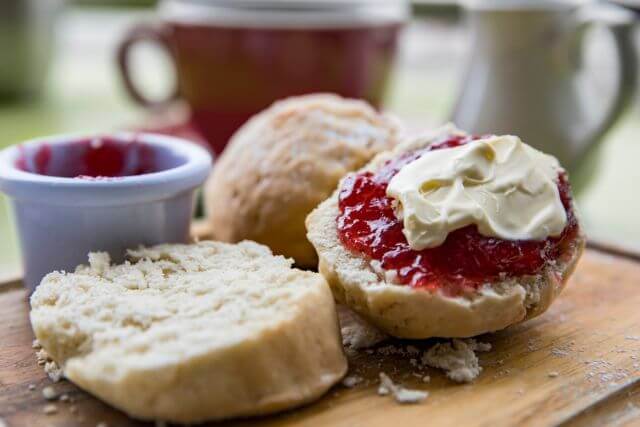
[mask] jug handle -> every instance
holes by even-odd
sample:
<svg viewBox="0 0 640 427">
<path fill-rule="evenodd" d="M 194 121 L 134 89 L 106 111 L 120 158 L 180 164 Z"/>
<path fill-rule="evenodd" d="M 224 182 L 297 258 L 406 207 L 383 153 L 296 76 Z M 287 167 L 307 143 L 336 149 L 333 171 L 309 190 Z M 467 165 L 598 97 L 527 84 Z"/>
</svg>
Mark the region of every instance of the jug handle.
<svg viewBox="0 0 640 427">
<path fill-rule="evenodd" d="M 576 63 L 580 63 L 580 54 L 583 43 L 583 37 L 586 30 L 594 24 L 602 24 L 612 33 L 618 59 L 617 86 L 608 108 L 603 112 L 595 125 L 588 130 L 581 140 L 588 141 L 587 147 L 582 154 L 582 158 L 598 144 L 606 133 L 615 123 L 632 101 L 637 81 L 638 66 L 636 50 L 634 45 L 633 34 L 635 20 L 635 13 L 616 5 L 597 4 L 592 6 L 584 6 L 576 12 L 576 24 L 573 51 Z"/>
</svg>

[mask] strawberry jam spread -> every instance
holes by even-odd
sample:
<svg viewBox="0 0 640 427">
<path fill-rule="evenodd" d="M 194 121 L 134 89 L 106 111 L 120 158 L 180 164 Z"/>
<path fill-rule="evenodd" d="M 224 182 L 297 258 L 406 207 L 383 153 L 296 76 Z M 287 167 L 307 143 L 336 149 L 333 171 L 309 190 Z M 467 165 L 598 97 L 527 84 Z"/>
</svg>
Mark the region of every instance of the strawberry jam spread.
<svg viewBox="0 0 640 427">
<path fill-rule="evenodd" d="M 474 224 L 449 233 L 444 243 L 437 247 L 416 251 L 410 247 L 403 232 L 403 221 L 397 218 L 392 205 L 393 199 L 386 195 L 387 185 L 401 168 L 431 150 L 445 149 L 472 143 L 478 137 L 452 136 L 425 148 L 402 154 L 398 158 L 387 161 L 377 172 L 365 172 L 348 176 L 343 182 L 339 195 L 339 214 L 337 218 L 338 234 L 343 244 L 352 251 L 364 254 L 373 260 L 379 261 L 383 270 L 397 273 L 394 282 L 433 291 L 439 289 L 450 295 L 456 295 L 470 289 L 476 289 L 485 283 L 518 276 L 538 273 L 547 263 L 558 259 L 572 243 L 578 232 L 578 223 L 573 211 L 570 187 L 566 176 L 563 172 L 558 175 L 558 187 L 561 200 L 567 214 L 567 223 L 560 236 L 539 240 L 507 240 L 481 235 Z"/>
</svg>

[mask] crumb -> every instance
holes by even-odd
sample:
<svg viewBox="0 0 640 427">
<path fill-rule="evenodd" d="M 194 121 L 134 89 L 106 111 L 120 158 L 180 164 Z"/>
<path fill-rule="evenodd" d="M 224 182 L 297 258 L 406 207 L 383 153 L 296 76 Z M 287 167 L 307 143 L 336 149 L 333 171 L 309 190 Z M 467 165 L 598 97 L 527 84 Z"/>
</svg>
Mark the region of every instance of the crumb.
<svg viewBox="0 0 640 427">
<path fill-rule="evenodd" d="M 36 353 L 37 364 L 41 366 L 43 366 L 49 359 L 48 353 L 43 349 L 39 349 Z"/>
<path fill-rule="evenodd" d="M 394 394 L 395 399 L 398 403 L 405 404 L 410 404 L 419 403 L 423 401 L 428 397 L 429 393 L 424 391 L 401 388 L 396 392 Z"/>
<path fill-rule="evenodd" d="M 107 423 L 103 421 L 102 421 L 98 423 L 97 422 L 96 427 L 109 427 L 108 423 Z"/>
<path fill-rule="evenodd" d="M 628 335 L 624 337 L 626 338 L 625 339 L 627 340 L 640 341 L 640 336 L 634 336 Z"/>
<path fill-rule="evenodd" d="M 491 351 L 492 347 L 493 346 L 489 343 L 479 342 L 474 339 L 469 339 L 468 338 L 467 343 L 471 348 L 473 351 L 482 352 L 487 352 Z"/>
<path fill-rule="evenodd" d="M 44 366 L 44 370 L 53 382 L 57 382 L 61 380 L 63 376 L 63 372 L 56 362 L 52 360 L 48 354 L 44 349 L 39 349 L 36 353 L 37 364 L 40 366 Z"/>
<path fill-rule="evenodd" d="M 561 349 L 557 348 L 555 348 L 551 350 L 551 354 L 554 356 L 559 357 L 564 357 L 569 355 L 569 352 L 566 350 Z"/>
<path fill-rule="evenodd" d="M 2 418 L 0 418 L 0 427 L 8 427 L 8 423 Z"/>
<path fill-rule="evenodd" d="M 110 267 L 111 260 L 109 254 L 106 252 L 91 252 L 88 254 L 88 258 L 91 271 L 95 273 L 100 276 Z"/>
<path fill-rule="evenodd" d="M 465 340 L 455 339 L 451 341 L 439 343 L 430 348 L 422 357 L 422 361 L 425 365 L 445 370 L 447 377 L 456 382 L 470 382 L 477 378 L 482 369 L 479 365 L 479 361 L 473 350 L 477 345 L 474 340 Z"/>
<path fill-rule="evenodd" d="M 30 384 L 29 383 L 28 388 L 30 391 L 34 391 L 36 389 L 36 385 L 34 384 Z"/>
<path fill-rule="evenodd" d="M 347 375 L 342 381 L 342 385 L 348 388 L 351 388 L 355 386 L 363 381 L 363 378 L 359 376 L 355 375 Z"/>
<path fill-rule="evenodd" d="M 407 389 L 394 383 L 384 372 L 379 372 L 380 384 L 378 388 L 378 395 L 387 395 L 391 393 L 396 401 L 397 403 L 406 404 L 418 403 L 424 400 L 428 397 L 428 392 L 416 390 Z"/>
<path fill-rule="evenodd" d="M 56 399 L 57 395 L 57 394 L 54 388 L 50 386 L 45 386 L 47 387 L 43 388 L 42 393 L 43 397 L 48 400 L 52 400 Z"/>
<path fill-rule="evenodd" d="M 63 375 L 63 370 L 59 367 L 55 361 L 51 360 L 51 361 L 46 363 L 44 367 L 44 369 L 51 381 L 55 382 L 54 383 L 58 382 L 62 379 Z"/>
<path fill-rule="evenodd" d="M 386 345 L 388 346 L 381 347 L 377 349 L 377 353 L 384 356 L 396 355 L 397 354 L 402 354 L 402 350 L 400 349 L 394 345 Z"/>
<path fill-rule="evenodd" d="M 343 343 L 344 346 L 353 349 L 363 349 L 371 347 L 387 339 L 387 335 L 365 321 L 357 314 L 345 306 L 339 304 L 337 308 Z"/>
<path fill-rule="evenodd" d="M 69 395 L 65 393 L 65 394 L 60 395 L 59 400 L 63 402 L 66 402 L 70 400 L 70 399 Z"/>
<path fill-rule="evenodd" d="M 426 375 L 422 377 L 422 381 L 425 383 L 431 382 L 430 381 L 431 379 L 429 375 Z"/>
<path fill-rule="evenodd" d="M 548 373 L 548 377 L 553 378 L 555 378 L 559 376 L 559 373 L 555 371 L 553 371 Z"/>
<path fill-rule="evenodd" d="M 408 345 L 406 348 L 407 353 L 411 355 L 416 355 L 420 353 L 420 350 L 416 347 L 412 345 Z"/>
<path fill-rule="evenodd" d="M 35 349 L 41 349 L 41 346 L 38 340 L 36 339 L 35 338 L 32 342 L 32 348 Z"/>
<path fill-rule="evenodd" d="M 377 392 L 378 395 L 383 396 L 387 395 L 391 392 L 390 391 L 382 382 L 378 387 Z"/>
<path fill-rule="evenodd" d="M 56 405 L 52 404 L 48 404 L 46 405 L 45 405 L 43 410 L 46 415 L 51 415 L 57 413 L 58 410 Z"/>
</svg>

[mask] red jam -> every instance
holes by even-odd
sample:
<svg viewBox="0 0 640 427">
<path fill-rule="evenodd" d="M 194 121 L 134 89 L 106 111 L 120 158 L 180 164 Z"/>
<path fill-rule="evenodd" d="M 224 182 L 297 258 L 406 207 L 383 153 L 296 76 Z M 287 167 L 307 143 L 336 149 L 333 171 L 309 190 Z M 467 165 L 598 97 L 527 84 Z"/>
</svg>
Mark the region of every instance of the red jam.
<svg viewBox="0 0 640 427">
<path fill-rule="evenodd" d="M 556 260 L 572 243 L 578 232 L 578 224 L 573 210 L 570 187 L 565 174 L 561 173 L 558 178 L 558 187 L 561 199 L 567 213 L 567 225 L 560 236 L 538 241 L 514 241 L 484 236 L 479 233 L 475 224 L 451 232 L 443 244 L 438 247 L 418 251 L 411 249 L 402 231 L 403 227 L 402 221 L 397 218 L 392 207 L 392 199 L 385 194 L 388 184 L 401 168 L 430 150 L 445 149 L 470 143 L 479 138 L 454 136 L 426 148 L 403 154 L 397 158 L 386 162 L 379 171 L 354 174 L 345 179 L 339 194 L 339 215 L 337 219 L 338 234 L 343 244 L 351 250 L 365 255 L 380 262 L 383 269 L 397 273 L 396 282 L 414 287 L 430 290 L 442 289 L 446 294 L 457 295 L 469 289 L 476 289 L 484 283 L 511 277 L 538 273 L 548 262 Z"/>
<path fill-rule="evenodd" d="M 52 145 L 44 143 L 33 148 L 21 147 L 21 154 L 16 163 L 16 167 L 25 171 L 42 175 L 93 180 L 115 179 L 127 176 L 133 176 L 156 172 L 160 170 L 156 160 L 156 153 L 150 145 L 135 141 L 123 141 L 107 137 L 85 139 L 57 145 L 54 150 Z"/>
</svg>

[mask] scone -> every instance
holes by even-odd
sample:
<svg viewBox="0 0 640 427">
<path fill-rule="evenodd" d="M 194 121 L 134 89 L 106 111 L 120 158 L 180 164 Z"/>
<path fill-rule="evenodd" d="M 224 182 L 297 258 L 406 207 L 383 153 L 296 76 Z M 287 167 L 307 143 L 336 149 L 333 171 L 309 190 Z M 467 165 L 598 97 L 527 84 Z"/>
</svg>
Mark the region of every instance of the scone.
<svg viewBox="0 0 640 427">
<path fill-rule="evenodd" d="M 90 254 L 90 266 L 80 266 L 75 273 L 54 272 L 46 276 L 31 298 L 31 322 L 37 339 L 52 358 L 62 366 L 66 377 L 77 385 L 133 417 L 187 423 L 271 413 L 304 404 L 320 397 L 346 373 L 347 365 L 342 348 L 333 298 L 324 278 L 319 274 L 292 269 L 290 260 L 272 255 L 268 248 L 252 242 L 243 242 L 234 245 L 216 242 L 203 242 L 192 245 L 163 245 L 129 251 L 126 264 L 110 265 L 106 253 Z"/>
<path fill-rule="evenodd" d="M 205 186 L 204 194 L 206 210 L 214 239 L 231 242 L 249 239 L 269 246 L 274 253 L 293 258 L 300 267 L 313 267 L 317 266 L 317 255 L 307 239 L 304 222 L 308 213 L 331 194 L 344 175 L 363 166 L 376 154 L 393 146 L 399 130 L 395 121 L 377 112 L 365 102 L 342 98 L 334 95 L 322 94 L 296 97 L 277 102 L 254 117 L 235 134 L 222 155 L 216 162 L 212 175 Z"/>
<path fill-rule="evenodd" d="M 562 290 L 575 267 L 585 243 L 576 215 L 566 174 L 554 158 L 537 151 L 511 136 L 471 137 L 449 125 L 430 134 L 403 142 L 393 150 L 380 154 L 364 168 L 345 177 L 333 195 L 307 217 L 308 238 L 319 253 L 319 270 L 327 279 L 337 300 L 349 306 L 388 334 L 402 338 L 468 337 L 501 329 L 543 313 Z"/>
</svg>

